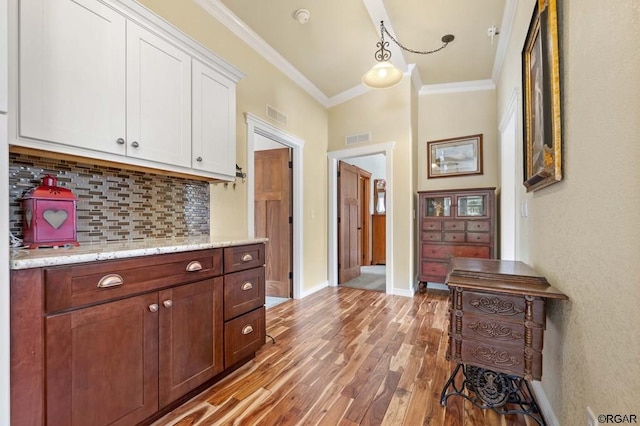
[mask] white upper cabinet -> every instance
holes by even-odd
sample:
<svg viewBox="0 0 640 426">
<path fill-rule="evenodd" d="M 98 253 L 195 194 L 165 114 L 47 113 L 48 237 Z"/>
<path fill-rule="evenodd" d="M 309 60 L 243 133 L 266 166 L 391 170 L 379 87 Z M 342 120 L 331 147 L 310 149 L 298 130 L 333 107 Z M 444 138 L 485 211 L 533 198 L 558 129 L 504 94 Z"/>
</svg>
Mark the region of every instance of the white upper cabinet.
<svg viewBox="0 0 640 426">
<path fill-rule="evenodd" d="M 191 167 L 191 57 L 184 52 L 152 33 L 131 22 L 127 23 L 127 156 L 187 167 Z"/>
<path fill-rule="evenodd" d="M 9 144 L 105 161 L 220 179 L 233 179 L 235 174 L 236 83 L 245 75 L 132 0 L 10 0 L 19 7 L 19 28 L 9 41 L 16 40 L 19 64 L 11 79 L 19 86 L 14 95 L 20 113 L 10 132 Z"/>
<path fill-rule="evenodd" d="M 235 119 L 236 115 L 235 106 L 235 84 L 228 78 L 197 60 L 193 60 L 193 144 L 192 163 L 194 168 L 206 171 L 217 171 L 231 176 L 235 176 L 235 155 L 236 145 L 224 142 L 230 140 L 235 140 Z"/>
<path fill-rule="evenodd" d="M 21 0 L 20 7 L 20 110 L 19 132 L 21 136 L 100 151 L 125 154 L 125 146 L 117 144 L 117 138 L 125 138 L 125 31 L 126 19 L 112 9 L 99 2 L 91 0 Z"/>
</svg>

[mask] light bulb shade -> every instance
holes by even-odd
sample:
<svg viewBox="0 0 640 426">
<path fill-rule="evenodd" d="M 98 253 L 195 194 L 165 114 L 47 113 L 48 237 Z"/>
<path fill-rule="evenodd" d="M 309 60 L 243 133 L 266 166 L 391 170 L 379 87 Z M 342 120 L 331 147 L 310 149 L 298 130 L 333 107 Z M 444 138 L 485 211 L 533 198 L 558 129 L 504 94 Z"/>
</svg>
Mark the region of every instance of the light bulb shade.
<svg viewBox="0 0 640 426">
<path fill-rule="evenodd" d="M 377 62 L 363 77 L 362 80 L 363 85 L 376 89 L 389 88 L 398 84 L 403 79 L 403 74 L 401 70 L 397 68 L 391 63 L 387 61 Z"/>
</svg>

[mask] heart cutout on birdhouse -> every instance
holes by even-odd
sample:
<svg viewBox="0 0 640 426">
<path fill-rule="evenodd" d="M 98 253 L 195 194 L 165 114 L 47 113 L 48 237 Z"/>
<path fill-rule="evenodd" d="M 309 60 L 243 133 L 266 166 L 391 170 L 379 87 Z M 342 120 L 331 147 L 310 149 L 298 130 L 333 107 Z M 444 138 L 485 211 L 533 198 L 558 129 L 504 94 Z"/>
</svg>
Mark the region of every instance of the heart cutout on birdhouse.
<svg viewBox="0 0 640 426">
<path fill-rule="evenodd" d="M 66 211 L 62 210 L 55 211 L 51 210 L 45 210 L 43 213 L 43 217 L 47 223 L 49 223 L 54 229 L 58 229 L 68 218 L 68 214 Z"/>
</svg>

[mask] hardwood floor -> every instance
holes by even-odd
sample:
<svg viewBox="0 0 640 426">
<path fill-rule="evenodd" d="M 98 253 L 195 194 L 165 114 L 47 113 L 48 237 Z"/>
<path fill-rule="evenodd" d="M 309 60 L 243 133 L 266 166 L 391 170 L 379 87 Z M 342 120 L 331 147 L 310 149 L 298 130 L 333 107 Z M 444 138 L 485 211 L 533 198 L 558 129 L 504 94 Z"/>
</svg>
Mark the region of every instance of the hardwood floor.
<svg viewBox="0 0 640 426">
<path fill-rule="evenodd" d="M 449 397 L 446 409 L 439 402 L 441 390 L 455 365 L 446 360 L 447 292 L 432 290 L 409 298 L 343 287 L 330 287 L 300 300 L 291 300 L 267 310 L 267 333 L 277 341 L 274 345 L 269 338 L 254 360 L 156 422 L 153 426 L 166 425 L 344 425 L 536 425 L 535 421 L 524 415 L 501 416 L 490 410 L 480 410 L 460 397 Z"/>
</svg>

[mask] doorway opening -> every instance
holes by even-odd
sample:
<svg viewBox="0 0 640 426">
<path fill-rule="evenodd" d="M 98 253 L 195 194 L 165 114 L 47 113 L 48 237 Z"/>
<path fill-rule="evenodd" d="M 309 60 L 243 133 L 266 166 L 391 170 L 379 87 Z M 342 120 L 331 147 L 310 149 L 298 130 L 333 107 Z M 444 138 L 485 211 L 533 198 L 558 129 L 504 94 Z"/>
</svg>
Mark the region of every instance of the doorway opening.
<svg viewBox="0 0 640 426">
<path fill-rule="evenodd" d="M 250 238 L 257 237 L 256 228 L 261 229 L 265 216 L 264 208 L 274 210 L 280 207 L 273 203 L 267 208 L 267 200 L 278 197 L 273 194 L 268 194 L 256 199 L 256 181 L 258 169 L 266 164 L 272 164 L 280 160 L 268 160 L 256 168 L 256 156 L 261 163 L 260 156 L 273 157 L 276 151 L 285 152 L 289 159 L 287 166 L 291 184 L 287 185 L 290 189 L 290 200 L 285 203 L 289 212 L 286 226 L 283 225 L 272 229 L 291 235 L 287 244 L 290 249 L 289 254 L 284 255 L 290 260 L 290 271 L 283 271 L 284 266 L 278 265 L 281 256 L 267 256 L 267 276 L 286 276 L 287 284 L 277 284 L 279 291 L 284 291 L 285 287 L 289 292 L 288 297 L 281 299 L 300 298 L 302 286 L 302 249 L 303 245 L 302 224 L 302 189 L 303 185 L 302 164 L 304 141 L 275 127 L 263 120 L 249 113 L 245 113 L 247 125 L 247 234 Z M 265 192 L 265 180 L 261 179 L 260 183 L 257 187 L 258 191 Z M 268 154 L 256 154 L 257 147 L 262 151 L 272 151 Z M 272 292 L 275 283 L 271 282 L 267 287 Z M 282 241 L 283 234 L 271 237 Z M 274 300 L 269 299 L 269 307 Z M 280 189 L 284 186 L 277 184 Z M 270 264 L 270 260 L 276 263 Z"/>
<path fill-rule="evenodd" d="M 384 290 L 388 295 L 393 293 L 393 205 L 393 151 L 394 143 L 390 142 L 328 152 L 329 192 L 329 240 L 328 277 L 330 286 L 337 286 L 339 281 L 338 226 L 338 211 L 339 207 L 338 196 L 338 165 L 341 160 L 347 161 L 354 158 L 370 156 L 380 154 L 384 155 L 386 192 L 385 196 L 385 221 L 387 225 L 384 230 L 385 240 L 385 269 L 384 277 L 385 281 Z"/>
<path fill-rule="evenodd" d="M 377 291 L 386 292 L 386 263 L 385 259 L 386 213 L 385 183 L 386 179 L 386 159 L 384 154 L 380 153 L 340 160 L 338 166 L 338 284 L 348 287 Z"/>
</svg>

